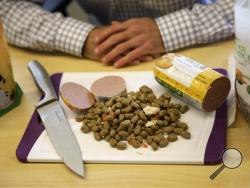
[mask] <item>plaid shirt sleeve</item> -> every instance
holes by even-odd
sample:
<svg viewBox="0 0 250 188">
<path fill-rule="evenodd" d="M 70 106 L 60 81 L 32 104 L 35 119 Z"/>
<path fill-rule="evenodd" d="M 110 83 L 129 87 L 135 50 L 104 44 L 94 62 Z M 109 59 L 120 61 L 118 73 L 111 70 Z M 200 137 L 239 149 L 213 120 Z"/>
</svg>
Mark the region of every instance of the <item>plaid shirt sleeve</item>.
<svg viewBox="0 0 250 188">
<path fill-rule="evenodd" d="M 78 56 L 82 56 L 82 50 L 85 40 L 87 36 L 90 31 L 94 26 L 86 23 L 81 22 L 71 18 L 67 18 L 63 17 L 60 13 L 49 13 L 44 10 L 39 6 L 35 4 L 30 2 L 20 1 L 0 1 L 0 16 L 2 20 L 4 26 L 6 37 L 9 43 L 22 47 L 40 50 L 45 51 L 51 51 L 56 50 L 72 54 Z"/>
<path fill-rule="evenodd" d="M 206 43 L 213 42 L 226 38 L 234 34 L 234 17 L 233 10 L 234 0 L 220 0 L 216 3 L 210 4 L 208 5 L 196 4 L 190 9 L 183 9 L 162 17 L 156 18 L 156 22 L 160 30 L 166 51 L 171 51 L 193 45 Z"/>
</svg>

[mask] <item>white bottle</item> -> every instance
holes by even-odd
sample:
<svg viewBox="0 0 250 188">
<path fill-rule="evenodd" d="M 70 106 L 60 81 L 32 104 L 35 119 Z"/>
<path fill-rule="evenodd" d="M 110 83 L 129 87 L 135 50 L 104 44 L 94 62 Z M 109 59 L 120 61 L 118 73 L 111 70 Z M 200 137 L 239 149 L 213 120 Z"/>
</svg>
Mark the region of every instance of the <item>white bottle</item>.
<svg viewBox="0 0 250 188">
<path fill-rule="evenodd" d="M 236 83 L 235 83 L 237 95 L 238 103 L 240 107 L 240 108 L 245 115 L 249 123 L 250 123 L 250 0 L 237 0 L 235 4 L 234 10 L 235 14 L 235 25 L 236 47 L 235 57 L 236 63 Z"/>
</svg>

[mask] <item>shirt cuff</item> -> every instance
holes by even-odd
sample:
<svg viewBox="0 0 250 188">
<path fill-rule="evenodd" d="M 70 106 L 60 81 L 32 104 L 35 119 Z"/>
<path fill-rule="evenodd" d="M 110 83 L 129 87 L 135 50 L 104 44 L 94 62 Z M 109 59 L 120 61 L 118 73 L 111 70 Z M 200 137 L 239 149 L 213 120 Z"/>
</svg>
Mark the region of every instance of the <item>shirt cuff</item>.
<svg viewBox="0 0 250 188">
<path fill-rule="evenodd" d="M 196 33 L 194 29 L 191 17 L 193 15 L 189 14 L 189 13 L 188 9 L 184 9 L 167 15 L 162 17 L 156 18 L 156 22 L 160 31 L 165 48 L 166 52 L 169 52 L 178 49 L 193 45 L 196 43 Z"/>
<path fill-rule="evenodd" d="M 94 27 L 93 25 L 86 23 L 70 18 L 66 18 L 61 22 L 55 38 L 55 49 L 61 51 L 74 55 L 79 56 L 83 56 L 82 51 L 83 46 L 86 39 L 89 33 Z"/>
</svg>

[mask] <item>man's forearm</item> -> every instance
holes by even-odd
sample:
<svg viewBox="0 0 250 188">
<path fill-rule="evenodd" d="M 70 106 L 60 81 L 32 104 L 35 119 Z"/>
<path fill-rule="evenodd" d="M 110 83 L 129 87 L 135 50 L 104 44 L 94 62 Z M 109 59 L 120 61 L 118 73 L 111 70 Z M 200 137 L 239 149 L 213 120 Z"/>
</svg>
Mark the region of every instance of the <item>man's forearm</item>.
<svg viewBox="0 0 250 188">
<path fill-rule="evenodd" d="M 92 25 L 75 20 L 75 19 L 63 17 L 60 13 L 51 13 L 47 12 L 37 5 L 30 2 L 22 1 L 0 1 L 0 16 L 4 25 L 6 36 L 9 43 L 22 47 L 46 51 L 50 51 L 57 50 L 79 56 L 82 56 L 82 51 L 83 45 L 89 32 L 93 27 Z"/>
<path fill-rule="evenodd" d="M 213 42 L 226 38 L 234 34 L 234 25 L 233 8 L 234 0 L 221 0 L 216 3 L 208 5 L 195 4 L 192 9 L 184 9 L 162 17 L 156 19 L 157 24 L 160 30 L 162 38 L 163 39 L 166 51 L 171 51 L 182 48 L 198 44 Z"/>
</svg>

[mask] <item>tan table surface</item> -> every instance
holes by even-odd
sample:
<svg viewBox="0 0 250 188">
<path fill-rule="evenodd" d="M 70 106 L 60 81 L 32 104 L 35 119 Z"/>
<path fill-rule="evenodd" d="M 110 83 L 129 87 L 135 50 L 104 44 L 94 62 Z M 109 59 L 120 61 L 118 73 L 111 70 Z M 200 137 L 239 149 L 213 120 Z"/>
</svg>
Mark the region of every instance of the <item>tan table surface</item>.
<svg viewBox="0 0 250 188">
<path fill-rule="evenodd" d="M 250 187 L 250 132 L 244 119 L 240 113 L 237 113 L 235 126 L 228 129 L 227 146 L 238 148 L 242 153 L 244 158 L 242 165 L 238 168 L 233 170 L 225 169 L 215 180 L 211 181 L 208 177 L 220 166 L 186 165 L 164 165 L 100 164 L 85 164 L 86 175 L 83 179 L 77 176 L 70 171 L 61 163 L 20 163 L 16 157 L 15 151 L 34 110 L 34 105 L 38 100 L 40 95 L 26 66 L 30 60 L 35 59 L 41 62 L 46 68 L 50 74 L 57 72 L 112 71 L 119 71 L 152 70 L 152 63 L 146 63 L 121 69 L 115 69 L 110 66 L 104 66 L 97 62 L 82 59 L 64 54 L 55 54 L 43 53 L 11 47 L 9 47 L 15 79 L 21 87 L 24 93 L 21 105 L 7 114 L 0 118 L 0 187 L 80 187 L 84 188 L 91 187 Z M 234 39 L 208 45 L 196 47 L 179 51 L 181 53 L 212 67 L 227 67 L 227 59 L 234 49 Z"/>
</svg>

